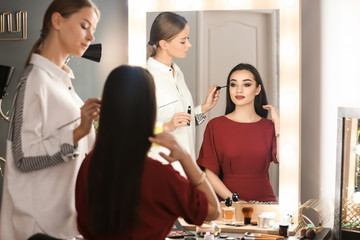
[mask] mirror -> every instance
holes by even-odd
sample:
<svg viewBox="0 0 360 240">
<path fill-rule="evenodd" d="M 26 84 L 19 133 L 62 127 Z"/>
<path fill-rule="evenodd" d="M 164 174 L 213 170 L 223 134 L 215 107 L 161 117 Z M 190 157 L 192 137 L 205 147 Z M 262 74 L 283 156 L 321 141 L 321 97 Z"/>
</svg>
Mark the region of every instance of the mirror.
<svg viewBox="0 0 360 240">
<path fill-rule="evenodd" d="M 223 11 L 220 10 L 216 11 L 176 11 L 176 13 L 186 18 L 190 29 L 190 40 L 192 47 L 185 58 L 177 58 L 174 60 L 184 74 L 186 82 L 194 101 L 195 106 L 202 104 L 206 96 L 206 93 L 209 87 L 215 84 L 222 86 L 226 84 L 226 78 L 231 68 L 242 62 L 251 64 L 259 70 L 264 84 L 269 104 L 271 104 L 278 108 L 279 96 L 278 92 L 279 80 L 279 50 L 278 46 L 279 40 L 279 25 L 278 10 L 241 10 Z M 216 117 L 224 115 L 226 104 L 226 89 L 221 91 L 220 98 L 216 106 L 208 113 L 204 123 L 196 127 L 196 156 L 198 156 L 201 146 L 205 129 L 208 121 Z M 279 177 L 278 164 L 270 164 L 269 173 L 269 177 L 276 199 L 278 199 L 278 191 Z M 147 12 L 146 19 L 146 29 L 147 35 L 146 39 L 149 39 L 151 26 L 154 20 L 161 12 Z M 228 52 L 242 53 L 229 55 Z M 259 199 L 253 199 L 257 201 L 262 201 Z"/>
<path fill-rule="evenodd" d="M 296 211 L 300 202 L 300 83 L 300 1 L 292 0 L 225 0 L 221 1 L 213 0 L 129 0 L 128 6 L 129 8 L 129 64 L 146 66 L 146 17 L 148 12 L 175 11 L 191 11 L 208 10 L 227 11 L 229 12 L 243 10 L 278 10 L 280 27 L 279 32 L 279 99 L 280 117 L 281 121 L 280 125 L 280 142 L 279 157 L 281 162 L 279 165 L 279 201 L 277 219 L 281 219 L 282 213 L 287 213 Z M 200 86 L 201 90 L 206 92 L 207 88 Z M 198 97 L 204 99 L 203 95 Z"/>
<path fill-rule="evenodd" d="M 335 239 L 343 240 L 348 239 L 358 239 L 360 236 L 360 224 L 359 220 L 360 208 L 360 193 L 359 189 L 360 185 L 360 138 L 360 109 L 350 108 L 338 108 L 338 114 L 337 153 L 337 165 L 336 186 L 334 230 Z"/>
</svg>

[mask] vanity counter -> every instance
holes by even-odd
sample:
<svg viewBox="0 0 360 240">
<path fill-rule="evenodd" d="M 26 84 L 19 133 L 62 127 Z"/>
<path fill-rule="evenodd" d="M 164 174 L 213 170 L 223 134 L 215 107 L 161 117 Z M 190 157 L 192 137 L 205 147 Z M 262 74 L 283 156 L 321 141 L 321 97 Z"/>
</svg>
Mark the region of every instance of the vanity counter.
<svg viewBox="0 0 360 240">
<path fill-rule="evenodd" d="M 267 234 L 278 235 L 278 231 L 273 229 L 262 229 L 256 226 L 247 226 L 237 227 L 229 226 L 221 224 L 221 221 L 213 221 L 216 223 L 220 226 L 222 234 L 226 234 L 230 237 L 232 237 L 236 240 L 237 238 L 240 239 L 245 235 L 242 235 L 246 232 L 251 233 L 260 233 Z M 329 228 L 324 228 L 323 230 L 316 234 L 315 240 L 329 240 L 331 236 L 331 229 Z M 186 223 L 183 219 L 179 218 L 178 220 L 185 230 L 190 231 L 195 233 L 196 229 L 196 227 L 197 226 Z M 289 231 L 289 237 L 283 239 L 294 240 L 298 239 L 297 235 L 296 237 L 294 231 Z M 218 237 L 214 239 L 227 239 L 225 238 L 221 238 Z M 205 239 L 203 238 L 197 237 L 199 238 L 192 238 L 195 239 Z M 307 240 L 309 239 L 305 239 L 303 240 Z M 191 239 L 190 237 L 189 240 Z"/>
<path fill-rule="evenodd" d="M 250 225 L 235 226 L 225 225 L 219 220 L 217 220 L 212 222 L 215 222 L 220 227 L 222 232 L 231 233 L 246 233 L 244 232 L 253 233 L 257 233 L 270 234 L 277 235 L 279 231 L 271 228 L 259 228 L 258 226 Z M 196 231 L 196 226 L 191 224 L 188 224 L 184 219 L 180 218 L 179 217 L 179 221 L 185 230 L 194 231 Z M 289 229 L 289 235 L 292 236 L 296 233 L 293 230 Z"/>
</svg>

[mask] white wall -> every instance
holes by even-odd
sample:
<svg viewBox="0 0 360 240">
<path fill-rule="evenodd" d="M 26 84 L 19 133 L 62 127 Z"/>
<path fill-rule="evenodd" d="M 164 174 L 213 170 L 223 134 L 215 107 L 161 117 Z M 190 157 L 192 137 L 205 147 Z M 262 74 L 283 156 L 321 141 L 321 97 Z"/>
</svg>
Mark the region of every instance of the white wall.
<svg viewBox="0 0 360 240">
<path fill-rule="evenodd" d="M 329 211 L 326 215 L 329 220 L 328 227 L 333 225 L 333 210 L 335 191 L 335 173 L 341 169 L 335 169 L 336 161 L 337 107 L 360 107 L 360 58 L 360 1 L 356 0 L 302 0 L 302 176 L 302 203 L 311 198 L 319 198 L 326 201 L 329 205 Z"/>
</svg>

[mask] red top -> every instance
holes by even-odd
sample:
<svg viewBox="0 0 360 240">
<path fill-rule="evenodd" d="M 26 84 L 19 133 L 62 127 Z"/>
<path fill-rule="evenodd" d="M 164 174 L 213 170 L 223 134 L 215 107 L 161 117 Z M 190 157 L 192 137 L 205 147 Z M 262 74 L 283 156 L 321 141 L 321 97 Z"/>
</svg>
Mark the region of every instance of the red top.
<svg viewBox="0 0 360 240">
<path fill-rule="evenodd" d="M 222 170 L 224 184 L 228 187 L 231 192 L 238 192 L 240 199 L 247 201 L 259 201 L 263 202 L 276 201 L 268 176 L 268 171 L 271 160 L 278 164 L 276 157 L 277 146 L 276 148 L 276 139 L 274 125 L 271 120 L 263 118 L 260 121 L 252 123 L 241 123 L 233 121 L 224 116 L 211 119 L 206 128 L 202 145 L 197 163 L 202 167 L 209 169 L 218 175 Z"/>
<path fill-rule="evenodd" d="M 86 213 L 87 181 L 87 176 L 90 153 L 83 162 L 78 174 L 76 185 L 75 202 L 78 215 L 77 220 L 79 232 L 88 240 L 99 239 L 103 240 L 126 239 L 152 239 L 156 240 L 160 239 L 164 239 L 171 230 L 176 220 L 179 216 L 184 218 L 189 224 L 201 225 L 207 216 L 208 208 L 208 201 L 206 195 L 195 188 L 188 180 L 183 177 L 169 165 L 163 165 L 158 161 L 148 158 L 145 163 L 142 182 L 140 208 L 141 206 L 140 227 L 132 231 L 116 236 L 103 236 L 91 233 L 88 228 L 85 221 Z"/>
</svg>

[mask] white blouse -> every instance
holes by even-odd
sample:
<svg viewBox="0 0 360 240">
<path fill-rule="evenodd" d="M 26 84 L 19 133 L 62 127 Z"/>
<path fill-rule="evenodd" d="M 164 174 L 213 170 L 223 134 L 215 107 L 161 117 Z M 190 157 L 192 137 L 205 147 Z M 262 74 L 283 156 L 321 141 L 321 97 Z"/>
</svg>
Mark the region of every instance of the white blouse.
<svg viewBox="0 0 360 240">
<path fill-rule="evenodd" d="M 70 79 L 74 77 L 71 70 L 64 71 L 49 60 L 37 54 L 32 54 L 30 65 L 26 67 L 19 82 L 11 111 L 6 157 L 7 161 L 4 179 L 0 224 L 0 239 L 26 239 L 38 232 L 46 233 L 56 238 L 68 238 L 78 234 L 76 222 L 76 213 L 74 201 L 75 184 L 78 170 L 86 154 L 92 148 L 95 138 L 94 130 L 87 136 L 81 139 L 76 147 L 73 146 L 73 131 L 80 123 L 80 108 L 84 103 L 75 92 Z"/>
<path fill-rule="evenodd" d="M 156 89 L 157 115 L 156 126 L 162 126 L 164 122 L 169 122 L 173 117 L 175 113 L 186 112 L 190 106 L 191 110 L 192 120 L 189 127 L 179 127 L 169 133 L 175 136 L 177 140 L 191 155 L 195 162 L 195 155 L 195 116 L 202 116 L 201 111 L 201 105 L 194 108 L 192 96 L 185 82 L 183 73 L 177 65 L 173 62 L 174 75 L 171 68 L 150 57 L 147 62 L 147 68 L 153 76 Z M 153 145 L 150 151 L 149 156 L 164 163 L 168 163 L 158 155 L 158 151 L 162 151 L 168 154 L 168 150 L 159 146 Z M 186 177 L 184 171 L 179 162 L 171 163 L 175 169 L 180 172 L 180 174 Z M 201 117 L 196 117 L 200 124 L 202 122 Z"/>
</svg>

